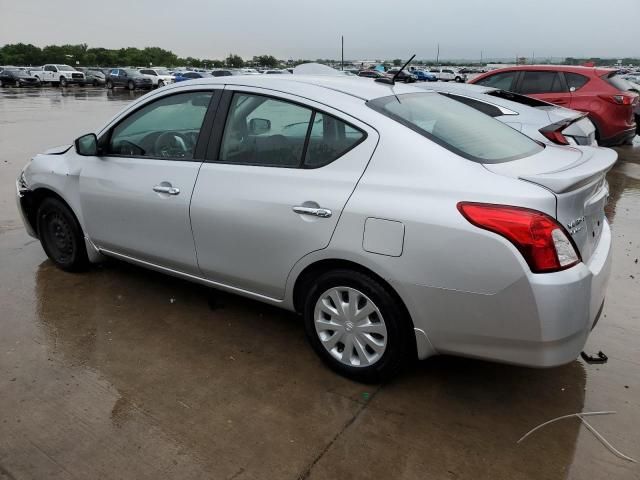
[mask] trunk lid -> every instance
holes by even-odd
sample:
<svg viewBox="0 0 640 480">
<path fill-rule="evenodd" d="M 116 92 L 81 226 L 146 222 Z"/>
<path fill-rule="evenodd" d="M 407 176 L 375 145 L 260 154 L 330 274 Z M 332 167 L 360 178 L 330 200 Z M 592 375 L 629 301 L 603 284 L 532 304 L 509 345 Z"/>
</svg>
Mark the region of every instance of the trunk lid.
<svg viewBox="0 0 640 480">
<path fill-rule="evenodd" d="M 605 178 L 607 172 L 617 161 L 617 153 L 611 149 L 587 147 L 563 147 L 547 146 L 544 151 L 532 156 L 514 161 L 496 164 L 484 164 L 485 168 L 497 174 L 519 179 L 539 185 L 551 191 L 556 198 L 556 218 L 570 234 L 584 261 L 588 261 L 599 241 L 604 221 L 604 208 L 609 195 L 608 185 Z"/>
</svg>

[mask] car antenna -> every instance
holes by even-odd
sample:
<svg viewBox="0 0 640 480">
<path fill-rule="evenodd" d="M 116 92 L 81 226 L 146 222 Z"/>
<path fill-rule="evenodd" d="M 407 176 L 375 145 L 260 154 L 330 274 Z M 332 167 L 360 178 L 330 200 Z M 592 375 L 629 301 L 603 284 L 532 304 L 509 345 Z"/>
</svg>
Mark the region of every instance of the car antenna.
<svg viewBox="0 0 640 480">
<path fill-rule="evenodd" d="M 392 78 L 378 78 L 374 80 L 377 82 L 382 83 L 390 85 L 395 85 L 395 83 L 396 79 L 399 75 L 414 58 L 415 58 L 416 54 L 414 54 L 393 76 Z"/>
</svg>

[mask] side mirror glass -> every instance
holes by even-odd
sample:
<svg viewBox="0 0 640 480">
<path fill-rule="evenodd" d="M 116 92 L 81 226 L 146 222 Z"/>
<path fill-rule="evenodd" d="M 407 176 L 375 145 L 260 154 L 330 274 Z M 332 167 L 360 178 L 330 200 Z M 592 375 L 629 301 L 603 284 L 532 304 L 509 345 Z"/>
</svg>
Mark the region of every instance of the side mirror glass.
<svg viewBox="0 0 640 480">
<path fill-rule="evenodd" d="M 271 121 L 267 119 L 254 118 L 249 121 L 249 130 L 250 134 L 255 135 L 260 135 L 268 132 L 271 128 Z"/>
<path fill-rule="evenodd" d="M 80 137 L 75 140 L 75 145 L 76 151 L 79 155 L 86 156 L 96 156 L 98 153 L 98 148 L 97 137 L 94 133 L 90 133 Z"/>
</svg>

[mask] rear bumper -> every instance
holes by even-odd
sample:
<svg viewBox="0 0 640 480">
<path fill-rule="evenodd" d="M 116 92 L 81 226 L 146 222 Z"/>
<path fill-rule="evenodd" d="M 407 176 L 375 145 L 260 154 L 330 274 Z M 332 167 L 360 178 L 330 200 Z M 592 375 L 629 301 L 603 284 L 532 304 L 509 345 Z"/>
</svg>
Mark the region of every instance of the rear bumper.
<svg viewBox="0 0 640 480">
<path fill-rule="evenodd" d="M 493 294 L 487 294 L 432 288 L 418 285 L 404 286 L 405 300 L 410 310 L 415 327 L 424 331 L 436 352 L 483 359 L 533 367 L 551 367 L 569 363 L 577 358 L 600 314 L 610 274 L 611 258 L 611 232 L 608 224 L 605 220 L 598 245 L 589 260 L 564 271 L 546 274 L 532 274 L 524 264 L 526 271 L 516 282 Z"/>
</svg>

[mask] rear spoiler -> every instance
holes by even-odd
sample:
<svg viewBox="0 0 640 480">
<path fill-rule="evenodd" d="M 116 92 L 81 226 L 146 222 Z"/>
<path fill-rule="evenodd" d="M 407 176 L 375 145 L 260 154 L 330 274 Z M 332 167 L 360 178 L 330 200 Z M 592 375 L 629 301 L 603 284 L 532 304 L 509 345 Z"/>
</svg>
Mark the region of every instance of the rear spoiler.
<svg viewBox="0 0 640 480">
<path fill-rule="evenodd" d="M 611 149 L 605 148 L 592 148 L 587 151 L 581 150 L 582 154 L 578 160 L 558 170 L 536 174 L 522 175 L 518 177 L 522 180 L 541 185 L 558 194 L 577 189 L 584 185 L 588 184 L 601 177 L 611 169 L 617 160 L 618 156 L 617 152 Z"/>
</svg>

